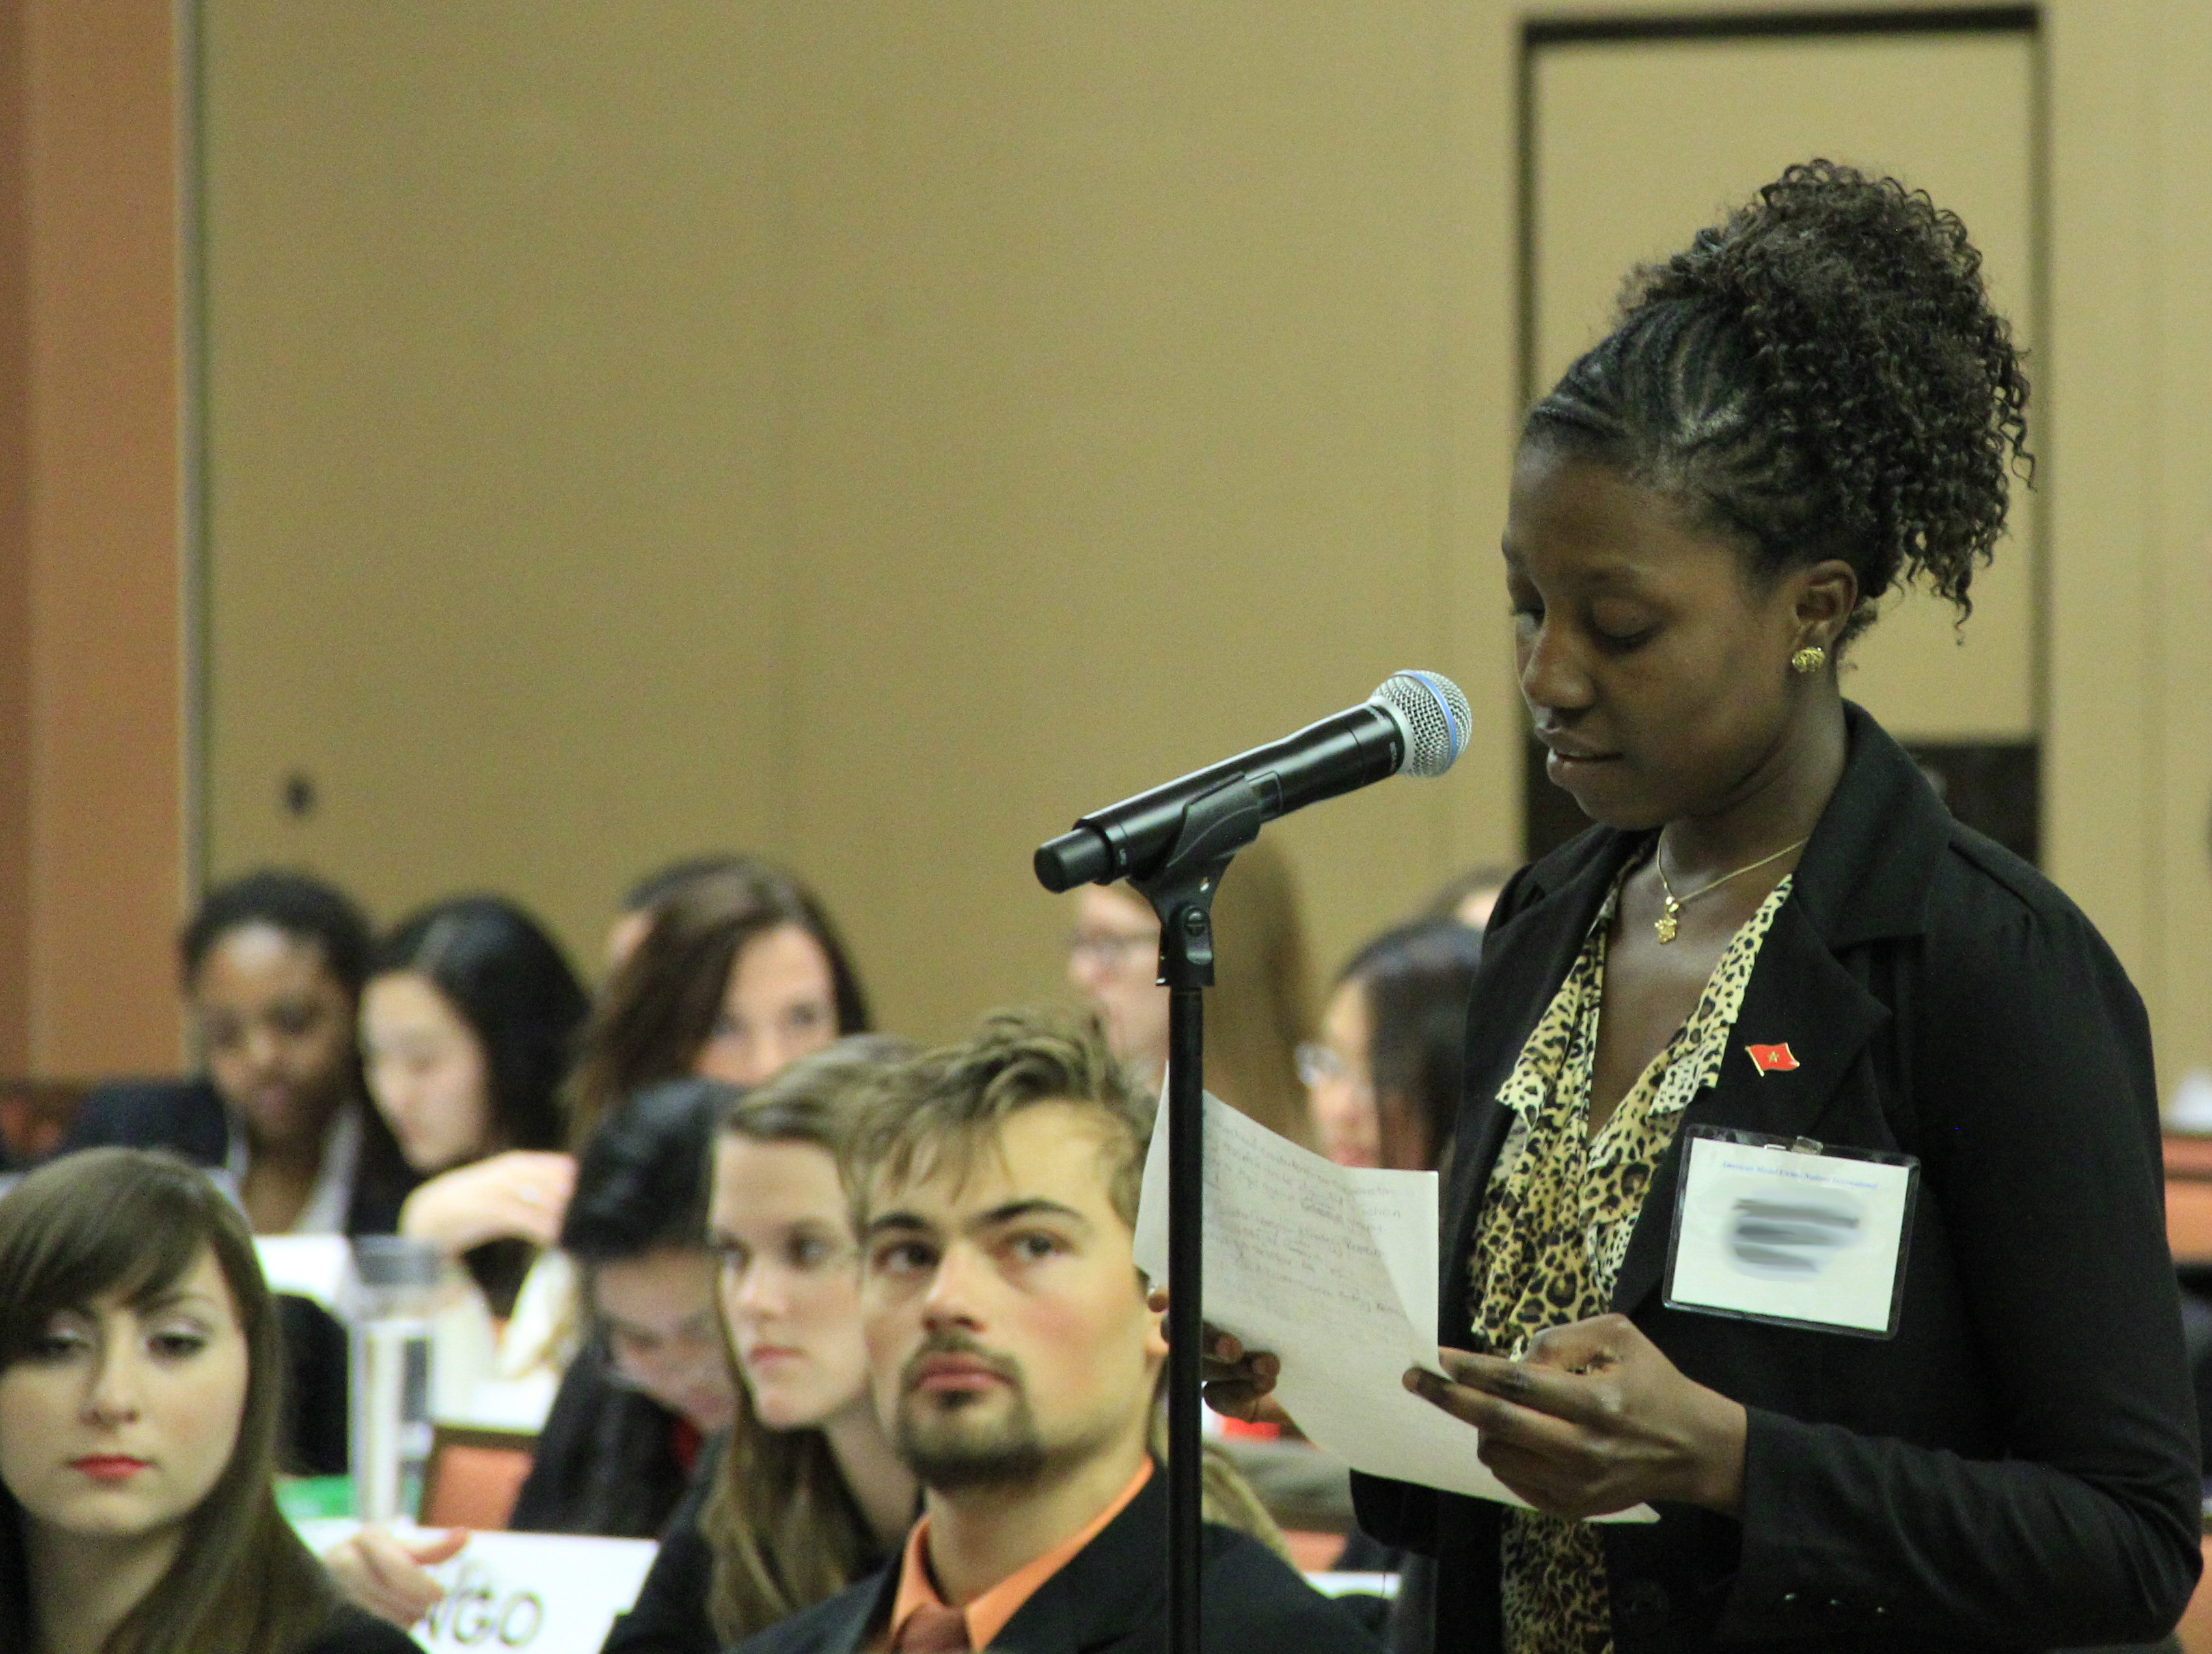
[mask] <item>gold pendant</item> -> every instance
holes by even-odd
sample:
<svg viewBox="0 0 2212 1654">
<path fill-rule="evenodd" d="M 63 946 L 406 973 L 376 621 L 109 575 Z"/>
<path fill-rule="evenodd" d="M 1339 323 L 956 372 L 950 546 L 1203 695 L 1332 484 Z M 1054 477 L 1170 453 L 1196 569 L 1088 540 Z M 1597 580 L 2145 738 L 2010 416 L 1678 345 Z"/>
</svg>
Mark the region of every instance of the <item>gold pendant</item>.
<svg viewBox="0 0 2212 1654">
<path fill-rule="evenodd" d="M 1653 922 L 1659 944 L 1669 944 L 1677 935 L 1676 904 L 1669 900 L 1663 915 Z"/>
</svg>

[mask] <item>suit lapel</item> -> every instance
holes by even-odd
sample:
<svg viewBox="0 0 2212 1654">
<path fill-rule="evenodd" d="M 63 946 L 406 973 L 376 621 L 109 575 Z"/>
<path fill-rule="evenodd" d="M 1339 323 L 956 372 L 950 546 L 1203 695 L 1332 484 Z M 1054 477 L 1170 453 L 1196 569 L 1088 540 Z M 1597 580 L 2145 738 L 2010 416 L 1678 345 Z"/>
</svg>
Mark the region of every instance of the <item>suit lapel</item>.
<svg viewBox="0 0 2212 1654">
<path fill-rule="evenodd" d="M 1114 1643 L 1164 1611 L 1164 1581 L 1161 1561 L 1167 1544 L 1164 1468 L 1155 1461 L 1153 1473 L 1127 1506 L 1029 1597 L 994 1639 L 992 1646 L 1006 1654 L 1071 1654 Z"/>
<path fill-rule="evenodd" d="M 1693 1098 L 1685 1112 L 1680 1131 L 1655 1173 L 1616 1282 L 1611 1307 L 1630 1314 L 1661 1280 L 1672 1234 L 1682 1136 L 1692 1124 L 1721 1126 L 1787 1137 L 1809 1136 L 1869 1040 L 1888 1017 L 1888 1010 L 1833 955 L 1792 892 L 1761 944 L 1716 1083 Z M 1752 1044 L 1787 1046 L 1796 1068 L 1763 1072 L 1747 1051 Z"/>
<path fill-rule="evenodd" d="M 884 1633 L 896 1600 L 899 1583 L 900 1562 L 896 1552 L 889 1564 L 879 1572 L 875 1590 L 854 1590 L 830 1604 L 836 1615 L 824 1629 L 819 1646 L 837 1654 L 863 1654 L 877 1634 Z"/>
</svg>

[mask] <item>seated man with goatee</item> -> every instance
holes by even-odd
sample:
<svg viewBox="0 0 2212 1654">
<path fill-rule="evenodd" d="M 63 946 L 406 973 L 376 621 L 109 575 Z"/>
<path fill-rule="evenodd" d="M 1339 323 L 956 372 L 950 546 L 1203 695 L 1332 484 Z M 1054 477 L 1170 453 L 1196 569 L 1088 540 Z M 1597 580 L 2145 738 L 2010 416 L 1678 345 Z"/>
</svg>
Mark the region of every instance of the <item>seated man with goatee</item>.
<svg viewBox="0 0 2212 1654">
<path fill-rule="evenodd" d="M 999 1650 L 1020 1654 L 1164 1650 L 1167 1506 L 1164 1477 L 1147 1446 L 1166 1345 L 1132 1257 L 1133 1232 L 1151 1110 L 1131 1093 L 1097 1038 L 1030 1016 L 1000 1014 L 963 1044 L 924 1056 L 893 1072 L 854 1154 L 852 1172 L 864 1252 L 861 1308 L 878 1410 L 924 1490 L 924 1511 L 896 1564 L 743 1645 L 743 1654 L 861 1654 L 865 1651 Z M 1313 1591 L 1285 1561 L 1245 1534 L 1209 1524 L 1203 1534 L 1203 1640 L 1210 1654 L 1371 1654 L 1376 1647 L 1345 1610 Z"/>
</svg>

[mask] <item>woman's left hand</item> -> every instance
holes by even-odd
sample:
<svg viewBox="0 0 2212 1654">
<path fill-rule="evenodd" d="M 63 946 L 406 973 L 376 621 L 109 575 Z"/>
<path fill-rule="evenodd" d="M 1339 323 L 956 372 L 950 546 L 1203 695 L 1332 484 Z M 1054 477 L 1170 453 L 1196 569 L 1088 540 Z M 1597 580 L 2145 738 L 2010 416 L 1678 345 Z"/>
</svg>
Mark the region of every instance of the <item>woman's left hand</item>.
<svg viewBox="0 0 2212 1654">
<path fill-rule="evenodd" d="M 1519 1361 L 1449 1349 L 1440 1352 L 1449 1381 L 1418 1369 L 1407 1371 L 1406 1387 L 1480 1431 L 1480 1457 L 1511 1489 L 1540 1510 L 1579 1518 L 1610 1513 L 1652 1500 L 1683 1502 L 1735 1515 L 1740 1511 L 1747 1415 L 1742 1405 L 1687 1378 L 1630 1320 L 1609 1314 L 1542 1332 Z"/>
</svg>

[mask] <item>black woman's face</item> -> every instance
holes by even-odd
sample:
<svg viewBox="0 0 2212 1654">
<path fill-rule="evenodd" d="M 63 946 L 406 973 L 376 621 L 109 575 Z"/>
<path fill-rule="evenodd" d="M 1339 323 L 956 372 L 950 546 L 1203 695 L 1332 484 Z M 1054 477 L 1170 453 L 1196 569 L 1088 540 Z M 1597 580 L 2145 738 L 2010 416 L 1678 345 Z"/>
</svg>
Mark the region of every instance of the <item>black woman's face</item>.
<svg viewBox="0 0 2212 1654">
<path fill-rule="evenodd" d="M 1722 809 L 1741 795 L 1787 740 L 1793 712 L 1786 664 L 1800 630 L 1790 580 L 1759 584 L 1748 578 L 1738 542 L 1697 527 L 1675 501 L 1607 466 L 1525 445 L 1516 463 L 1503 547 L 1516 627 L 1518 679 L 1539 738 L 1550 750 L 1547 774 L 1595 820 L 1620 828 L 1645 828 Z"/>
</svg>

